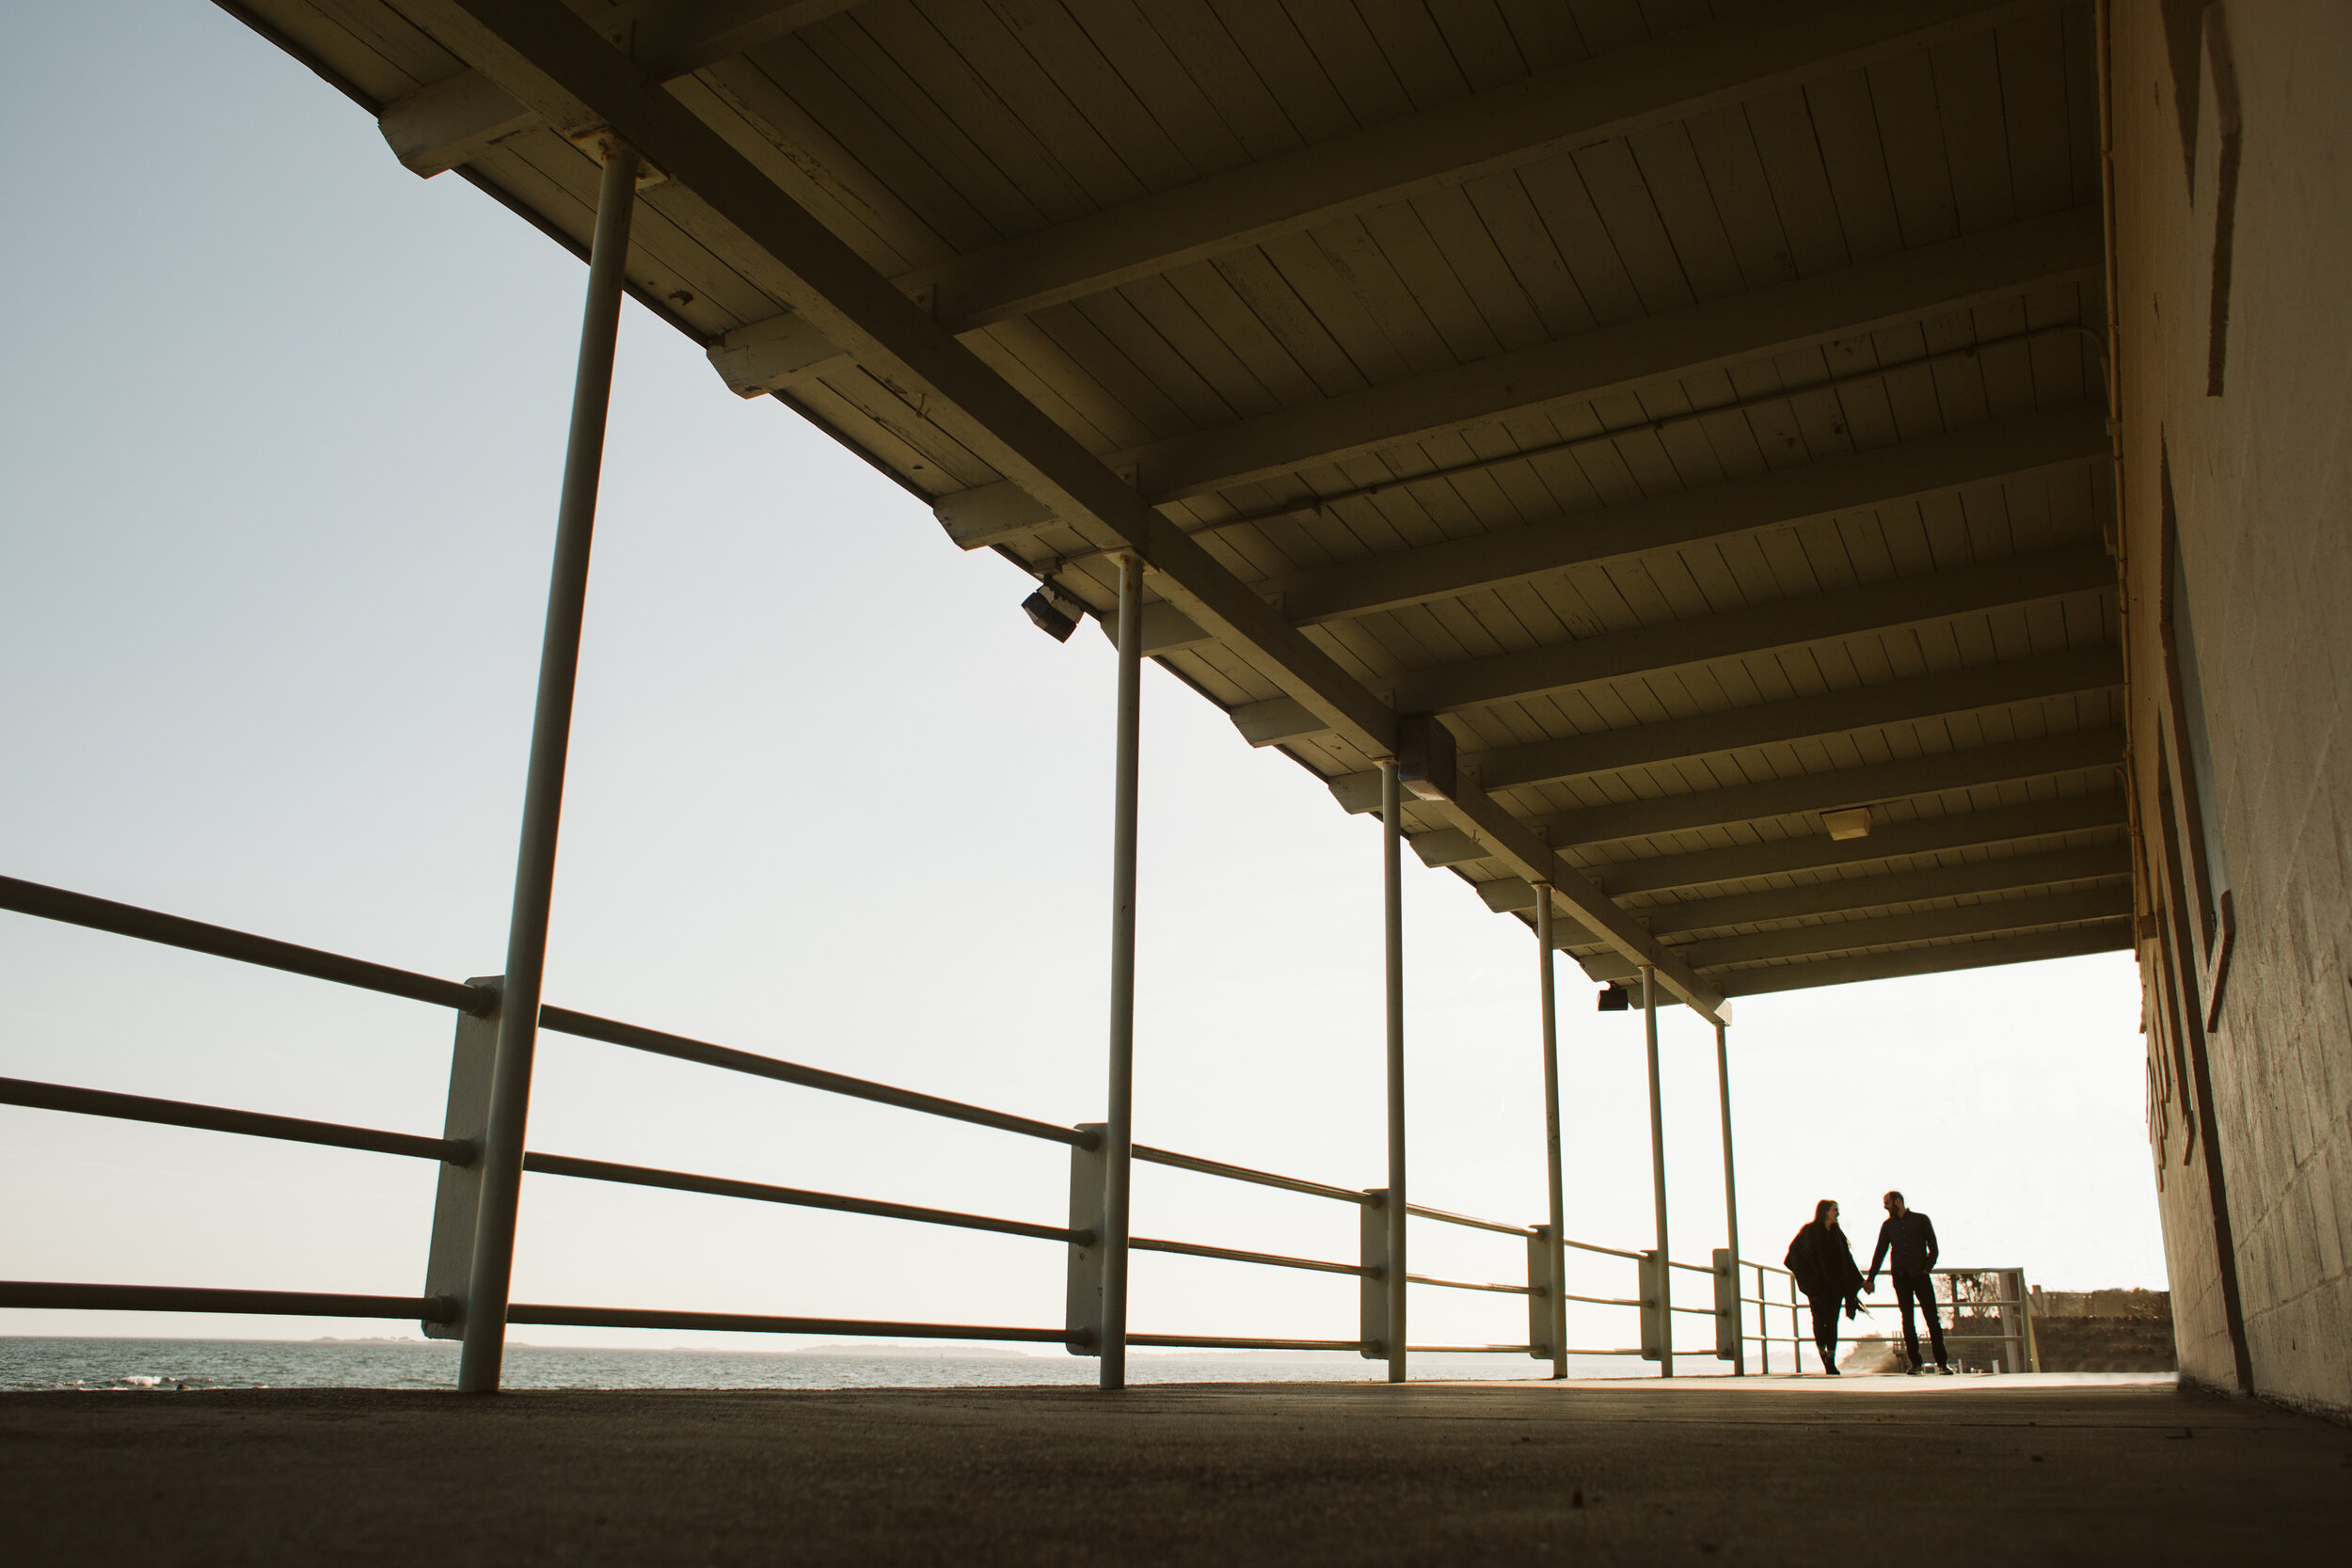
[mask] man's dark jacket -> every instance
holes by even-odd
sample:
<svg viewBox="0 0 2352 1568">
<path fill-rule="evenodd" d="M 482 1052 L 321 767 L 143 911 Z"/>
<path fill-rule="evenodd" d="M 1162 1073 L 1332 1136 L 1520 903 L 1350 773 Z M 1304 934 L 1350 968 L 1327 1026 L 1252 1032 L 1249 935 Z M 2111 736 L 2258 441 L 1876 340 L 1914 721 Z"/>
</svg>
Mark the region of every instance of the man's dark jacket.
<svg viewBox="0 0 2352 1568">
<path fill-rule="evenodd" d="M 1823 1298 L 1841 1301 L 1856 1297 L 1863 1282 L 1850 1247 L 1841 1227 L 1816 1222 L 1804 1226 L 1794 1239 L 1783 1262 L 1795 1278 L 1799 1289 L 1808 1299 Z"/>
<path fill-rule="evenodd" d="M 1873 1278 L 1892 1250 L 1891 1273 L 1898 1278 L 1926 1274 L 1933 1268 L 1941 1253 L 1932 1225 L 1927 1214 L 1907 1209 L 1899 1217 L 1889 1217 L 1882 1225 L 1869 1271 Z"/>
</svg>

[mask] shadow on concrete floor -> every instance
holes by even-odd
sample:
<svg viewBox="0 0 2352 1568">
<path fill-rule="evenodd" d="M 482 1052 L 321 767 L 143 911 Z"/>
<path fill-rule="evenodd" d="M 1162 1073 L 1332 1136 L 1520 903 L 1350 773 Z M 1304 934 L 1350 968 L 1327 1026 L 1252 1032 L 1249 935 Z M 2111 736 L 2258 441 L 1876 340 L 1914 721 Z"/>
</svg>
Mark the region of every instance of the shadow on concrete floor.
<svg viewBox="0 0 2352 1568">
<path fill-rule="evenodd" d="M 2184 1394 L 2148 1379 L 1693 1379 L 1660 1384 L 1161 1386 L 1111 1396 L 1082 1388 L 516 1393 L 493 1397 L 344 1390 L 0 1394 L 0 1504 L 12 1568 L 106 1563 L 700 1564 L 769 1563 L 1429 1563 L 1477 1560 L 1852 1562 L 1889 1554 L 1905 1562 L 2219 1560 L 2248 1554 L 2335 1560 L 2352 1524 L 2352 1433 L 2251 1402 Z"/>
</svg>

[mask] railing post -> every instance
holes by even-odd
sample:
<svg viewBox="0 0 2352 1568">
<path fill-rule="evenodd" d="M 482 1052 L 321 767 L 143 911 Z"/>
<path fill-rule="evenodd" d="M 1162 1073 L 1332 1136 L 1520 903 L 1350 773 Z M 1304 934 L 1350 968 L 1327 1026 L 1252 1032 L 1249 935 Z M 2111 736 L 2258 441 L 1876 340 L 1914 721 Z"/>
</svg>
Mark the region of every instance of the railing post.
<svg viewBox="0 0 2352 1568">
<path fill-rule="evenodd" d="M 493 1078 L 482 1156 L 480 1210 L 470 1260 L 459 1387 L 466 1392 L 494 1392 L 500 1381 L 564 782 L 627 256 L 640 159 L 634 149 L 609 142 L 599 193 L 559 514 L 520 832 Z"/>
<path fill-rule="evenodd" d="M 1566 1362 L 1565 1248 L 1558 1226 L 1547 1224 L 1533 1228 L 1527 1242 L 1529 1301 L 1529 1346 L 1533 1358 L 1551 1360 L 1553 1379 L 1565 1378 Z"/>
<path fill-rule="evenodd" d="M 1401 896 L 1401 806 L 1397 759 L 1391 757 L 1379 763 L 1382 789 L 1388 1167 L 1387 1259 L 1388 1378 L 1393 1384 L 1407 1378 L 1407 1220 L 1403 941 Z"/>
<path fill-rule="evenodd" d="M 484 1164 L 482 1153 L 486 1132 L 500 1018 L 495 1005 L 480 1014 L 460 1012 L 456 1018 L 442 1136 L 473 1143 L 475 1157 L 465 1165 L 444 1163 L 439 1168 L 423 1296 L 446 1297 L 459 1305 L 459 1315 L 451 1321 L 423 1323 L 421 1329 L 426 1338 L 453 1339 L 464 1338 L 464 1306 L 469 1293 L 474 1240 L 478 1228 Z M 496 995 L 503 989 L 499 977 L 474 977 L 469 984 Z"/>
<path fill-rule="evenodd" d="M 1099 1242 L 1103 1256 L 1100 1386 L 1110 1390 L 1125 1386 L 1131 1180 L 1139 755 L 1142 562 L 1131 553 L 1120 556 L 1114 854 L 1111 933 L 1107 1116 L 1104 1132 L 1104 1202 Z"/>
<path fill-rule="evenodd" d="M 1667 1275 L 1659 1263 L 1662 1255 L 1653 1249 L 1641 1252 L 1637 1266 L 1637 1297 L 1639 1301 L 1641 1354 L 1645 1360 L 1661 1361 L 1666 1354 L 1666 1338 L 1662 1326 L 1669 1318 L 1666 1293 Z"/>
<path fill-rule="evenodd" d="M 1736 1259 L 1727 1248 L 1716 1248 L 1712 1256 L 1716 1333 L 1715 1354 L 1717 1360 L 1733 1360 L 1736 1376 L 1742 1372 L 1742 1354 L 1743 1325 L 1739 1299 L 1740 1292 Z"/>
<path fill-rule="evenodd" d="M 1099 1355 L 1103 1344 L 1106 1178 L 1107 1127 L 1099 1124 L 1079 1124 L 1077 1132 L 1093 1134 L 1092 1148 L 1073 1144 L 1071 1150 L 1068 1223 L 1073 1235 L 1088 1239 L 1070 1243 L 1067 1264 L 1066 1348 L 1073 1355 Z"/>
<path fill-rule="evenodd" d="M 1389 1276 L 1390 1237 L 1387 1193 L 1383 1188 L 1363 1191 L 1359 1227 L 1360 1289 L 1359 1293 L 1359 1355 L 1368 1360 L 1389 1359 L 1391 1330 Z"/>
<path fill-rule="evenodd" d="M 1548 1219 L 1546 1242 L 1549 1253 L 1544 1272 L 1550 1283 L 1551 1307 L 1546 1334 L 1539 1336 L 1531 1331 L 1531 1344 L 1548 1340 L 1552 1349 L 1553 1378 L 1565 1379 L 1566 1372 L 1565 1277 L 1565 1211 L 1555 986 L 1552 893 L 1549 883 L 1536 883 L 1535 923 L 1538 955 L 1540 1029 L 1546 1127 Z M 1535 1279 L 1531 1251 L 1531 1289 Z"/>
<path fill-rule="evenodd" d="M 1672 1377 L 1674 1362 L 1669 1234 L 1657 1011 L 1657 986 L 1654 966 L 1642 966 L 1643 998 L 1646 1049 L 1652 1155 L 1654 1209 L 1658 1265 L 1659 1322 L 1658 1357 L 1661 1377 Z"/>
<path fill-rule="evenodd" d="M 1743 1311 L 1737 1300 L 1741 1293 L 1736 1276 L 1740 1253 L 1733 1133 L 1732 1103 L 1728 1080 L 1726 1027 L 1719 1022 L 1715 1029 L 1726 1216 L 1727 1254 L 1732 1261 L 1734 1329 L 1730 1350 L 1726 1354 L 1719 1330 L 1718 1359 L 1732 1359 L 1736 1377 L 1745 1373 Z"/>
<path fill-rule="evenodd" d="M 1770 1372 L 1770 1345 L 1771 1341 L 1768 1308 L 1765 1303 L 1765 1273 L 1763 1265 L 1755 1265 L 1757 1280 L 1757 1296 L 1759 1330 L 1757 1340 L 1759 1348 L 1760 1372 L 1768 1376 Z"/>
</svg>

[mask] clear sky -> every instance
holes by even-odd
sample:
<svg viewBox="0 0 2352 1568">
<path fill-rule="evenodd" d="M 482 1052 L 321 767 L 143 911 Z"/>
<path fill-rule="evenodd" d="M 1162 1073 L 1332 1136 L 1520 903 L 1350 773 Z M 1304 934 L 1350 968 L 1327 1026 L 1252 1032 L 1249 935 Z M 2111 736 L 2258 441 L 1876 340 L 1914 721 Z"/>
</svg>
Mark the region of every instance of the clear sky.
<svg viewBox="0 0 2352 1568">
<path fill-rule="evenodd" d="M 500 968 L 583 267 L 468 184 L 401 170 L 363 112 L 203 0 L 5 1 L 0 107 L 14 191 L 0 298 L 0 872 L 460 979 Z M 550 1002 L 1065 1123 L 1100 1118 L 1103 1107 L 1113 650 L 1092 627 L 1057 646 L 1018 611 L 1027 579 L 996 557 L 957 552 L 921 506 L 772 402 L 732 397 L 693 345 L 632 305 L 625 312 L 549 954 Z M 2020 1264 L 2049 1287 L 2163 1286 L 2133 962 L 2113 955 L 1742 1002 L 1730 1037 L 1744 1255 L 1775 1262 L 1818 1196 L 1839 1196 L 1862 1247 L 1889 1184 L 1936 1218 L 1949 1263 Z M 1378 831 L 1170 678 L 1147 668 L 1136 1122 L 1140 1141 L 1354 1187 L 1383 1180 Z M 0 1107 L 0 1275 L 19 1278 L 415 1293 L 421 1288 L 435 1173 L 419 1162 Z M 423 1132 L 439 1131 L 452 1022 L 445 1012 L 0 912 L 0 1073 Z M 518 1301 L 1057 1325 L 1062 1259 L 1051 1243 L 534 1176 L 524 1191 Z M 1068 1176 L 1059 1148 L 548 1036 L 532 1119 L 532 1148 L 1060 1223 Z M 1413 1196 L 1435 1206 L 1528 1223 L 1544 1212 L 1533 940 L 1454 879 L 1406 862 Z M 1648 1245 L 1650 1182 L 1639 1015 L 1597 1015 L 1589 985 L 1562 965 L 1569 1234 L 1623 1247 Z M 1144 1254 L 1135 1263 L 1137 1331 L 1353 1338 L 1356 1285 L 1346 1278 Z M 1137 1233 L 1348 1260 L 1357 1220 L 1343 1206 L 1139 1167 Z M 1724 1227 L 1712 1030 L 1674 1008 L 1661 1022 L 1676 1256 L 1704 1262 Z M 9 1311 L 0 1332 L 290 1336 L 414 1331 L 327 1321 Z M 1415 1338 L 1466 1343 L 1524 1338 L 1518 1298 L 1421 1291 Z M 1416 1226 L 1416 1269 L 1508 1281 L 1525 1267 L 1509 1239 Z M 531 1329 L 535 1342 L 686 1342 L 708 1337 Z M 1629 1344 L 1629 1327 L 1593 1316 L 1570 1338 Z"/>
</svg>

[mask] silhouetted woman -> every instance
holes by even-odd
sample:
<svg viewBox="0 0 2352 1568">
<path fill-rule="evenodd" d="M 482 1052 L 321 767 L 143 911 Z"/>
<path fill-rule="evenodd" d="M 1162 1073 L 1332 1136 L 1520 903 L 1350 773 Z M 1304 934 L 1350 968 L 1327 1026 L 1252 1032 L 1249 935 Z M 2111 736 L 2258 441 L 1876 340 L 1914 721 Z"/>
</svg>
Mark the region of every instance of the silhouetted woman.
<svg viewBox="0 0 2352 1568">
<path fill-rule="evenodd" d="M 1850 1319 L 1858 1311 L 1862 1278 L 1839 1223 L 1839 1205 L 1826 1198 L 1818 1203 L 1815 1219 L 1797 1232 L 1784 1261 L 1810 1306 L 1815 1340 L 1825 1373 L 1839 1375 L 1836 1361 L 1838 1336 L 1837 1314 L 1841 1305 Z"/>
</svg>

